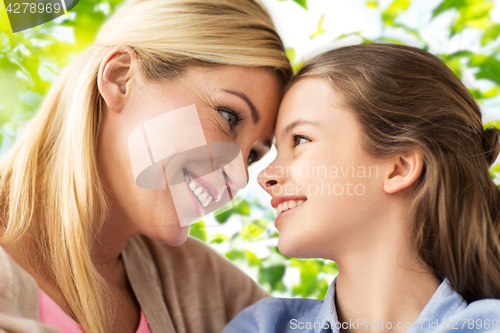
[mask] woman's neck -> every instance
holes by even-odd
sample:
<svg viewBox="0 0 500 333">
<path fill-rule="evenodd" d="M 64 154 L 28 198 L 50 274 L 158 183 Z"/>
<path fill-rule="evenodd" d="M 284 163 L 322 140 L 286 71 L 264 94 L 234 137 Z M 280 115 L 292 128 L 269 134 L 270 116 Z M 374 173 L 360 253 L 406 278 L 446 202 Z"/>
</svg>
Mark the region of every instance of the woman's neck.
<svg viewBox="0 0 500 333">
<path fill-rule="evenodd" d="M 98 268 L 111 267 L 115 266 L 119 260 L 121 253 L 125 247 L 129 239 L 138 233 L 137 228 L 134 228 L 128 221 L 128 219 L 122 211 L 116 208 L 116 206 L 112 206 L 110 213 L 99 230 L 95 238 L 92 250 L 92 261 Z"/>
</svg>

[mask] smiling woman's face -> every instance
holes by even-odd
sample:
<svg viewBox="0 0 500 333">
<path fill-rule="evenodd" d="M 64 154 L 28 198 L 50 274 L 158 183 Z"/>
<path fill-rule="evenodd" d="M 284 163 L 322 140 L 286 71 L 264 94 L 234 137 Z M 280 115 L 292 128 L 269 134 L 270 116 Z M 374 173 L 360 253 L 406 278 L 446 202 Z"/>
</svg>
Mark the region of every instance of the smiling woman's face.
<svg viewBox="0 0 500 333">
<path fill-rule="evenodd" d="M 319 257 L 331 259 L 341 252 L 357 251 L 367 246 L 370 236 L 380 225 L 373 223 L 382 213 L 387 195 L 383 190 L 383 173 L 387 169 L 384 163 L 369 156 L 362 148 L 360 140 L 360 127 L 353 113 L 338 103 L 338 96 L 325 81 L 318 79 L 306 78 L 294 83 L 283 99 L 278 116 L 276 127 L 276 144 L 279 156 L 258 176 L 259 183 L 272 197 L 271 203 L 277 210 L 276 226 L 279 231 L 279 249 L 284 255 L 296 257 Z"/>
<path fill-rule="evenodd" d="M 236 66 L 221 66 L 212 68 L 191 67 L 179 78 L 154 83 L 145 80 L 139 75 L 131 75 L 133 81 L 122 85 L 130 92 L 122 104 L 117 103 L 113 111 L 113 93 L 106 93 L 106 88 L 102 89 L 110 102 L 103 115 L 98 150 L 99 167 L 104 183 L 109 190 L 113 200 L 110 218 L 120 220 L 116 224 L 172 245 L 179 245 L 186 239 L 189 228 L 180 224 L 170 189 L 163 190 L 145 189 L 136 185 L 131 166 L 128 144 L 129 134 L 144 122 L 167 112 L 195 104 L 206 142 L 230 142 L 239 146 L 247 169 L 249 163 L 258 159 L 268 151 L 271 144 L 277 112 L 281 98 L 282 85 L 271 70 L 260 68 L 248 68 Z M 198 201 L 193 201 L 193 193 L 183 193 L 182 204 L 194 210 L 198 208 Z M 189 137 L 190 133 L 183 133 L 182 141 Z M 212 191 L 209 178 L 206 188 Z M 206 204 L 206 197 L 199 202 Z M 215 189 L 220 192 L 224 189 Z"/>
</svg>

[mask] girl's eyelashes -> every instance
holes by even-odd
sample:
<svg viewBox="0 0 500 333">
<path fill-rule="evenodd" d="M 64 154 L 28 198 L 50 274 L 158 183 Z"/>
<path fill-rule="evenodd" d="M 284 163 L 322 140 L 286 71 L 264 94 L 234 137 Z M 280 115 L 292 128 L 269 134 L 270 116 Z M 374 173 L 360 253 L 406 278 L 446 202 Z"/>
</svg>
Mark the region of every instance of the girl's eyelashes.
<svg viewBox="0 0 500 333">
<path fill-rule="evenodd" d="M 311 142 L 311 140 L 301 135 L 298 135 L 296 134 L 292 136 L 293 138 L 293 148 L 294 148 L 299 145 L 304 143 Z"/>
<path fill-rule="evenodd" d="M 232 130 L 242 122 L 244 118 L 243 117 L 240 112 L 224 107 L 217 107 L 216 110 L 217 111 L 225 118 L 229 125 L 231 129 Z"/>
</svg>

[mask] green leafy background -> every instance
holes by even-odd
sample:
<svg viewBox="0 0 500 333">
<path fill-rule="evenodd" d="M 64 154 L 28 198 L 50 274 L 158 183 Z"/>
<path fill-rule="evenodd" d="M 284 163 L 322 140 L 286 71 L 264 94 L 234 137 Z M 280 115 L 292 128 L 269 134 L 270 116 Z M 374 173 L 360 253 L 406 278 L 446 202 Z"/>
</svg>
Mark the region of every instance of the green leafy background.
<svg viewBox="0 0 500 333">
<path fill-rule="evenodd" d="M 98 30 L 105 20 L 121 4 L 122 0 L 82 0 L 69 14 L 43 25 L 15 34 L 8 32 L 9 27 L 3 4 L 0 0 L 0 156 L 5 153 L 30 119 L 37 111 L 44 96 L 60 72 L 78 53 L 92 42 Z M 338 267 L 334 262 L 318 259 L 305 260 L 285 257 L 277 249 L 278 232 L 273 225 L 275 212 L 268 203 L 270 197 L 254 189 L 236 208 L 218 215 L 213 214 L 192 225 L 190 235 L 210 244 L 238 265 L 270 292 L 277 296 L 289 296 L 323 298 L 330 282 L 337 273 Z M 475 46 L 450 53 L 433 52 L 447 63 L 460 78 L 469 77 L 475 84 L 467 84 L 471 92 L 481 106 L 488 105 L 490 109 L 500 108 L 500 60 L 498 56 L 500 45 L 500 22 L 494 19 L 492 11 L 497 2 L 490 0 L 446 0 L 437 2 L 421 26 L 446 21 L 446 39 L 453 41 L 472 32 L 478 37 Z M 323 42 L 331 46 L 354 42 L 359 43 L 384 42 L 415 45 L 431 52 L 428 34 L 422 34 L 422 28 L 408 24 L 404 15 L 412 5 L 412 0 L 377 1 L 373 0 L 361 2 L 366 9 L 376 12 L 381 29 L 375 38 L 360 31 L 345 34 Z M 323 14 L 319 19 L 315 28 L 308 32 L 310 40 L 317 40 L 327 35 L 328 15 Z M 296 49 L 289 47 L 286 50 L 296 72 L 303 64 L 305 59 L 297 55 Z M 267 0 L 289 2 L 307 14 L 312 1 L 329 1 L 325 0 Z M 500 185 L 500 163 L 491 168 L 491 177 Z M 483 125 L 500 128 L 500 111 L 494 111 L 495 119 Z"/>
</svg>

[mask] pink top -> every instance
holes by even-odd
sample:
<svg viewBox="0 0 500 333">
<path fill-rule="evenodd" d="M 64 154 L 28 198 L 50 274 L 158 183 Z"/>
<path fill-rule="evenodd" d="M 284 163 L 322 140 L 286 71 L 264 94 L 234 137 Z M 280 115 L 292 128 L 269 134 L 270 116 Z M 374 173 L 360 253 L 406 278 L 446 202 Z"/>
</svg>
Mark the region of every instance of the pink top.
<svg viewBox="0 0 500 333">
<path fill-rule="evenodd" d="M 43 290 L 39 288 L 39 316 L 42 323 L 57 328 L 60 332 L 69 333 L 84 333 L 83 328 L 60 308 L 55 301 L 50 298 Z M 141 309 L 141 316 L 139 326 L 136 333 L 153 333 L 144 314 Z"/>
</svg>

